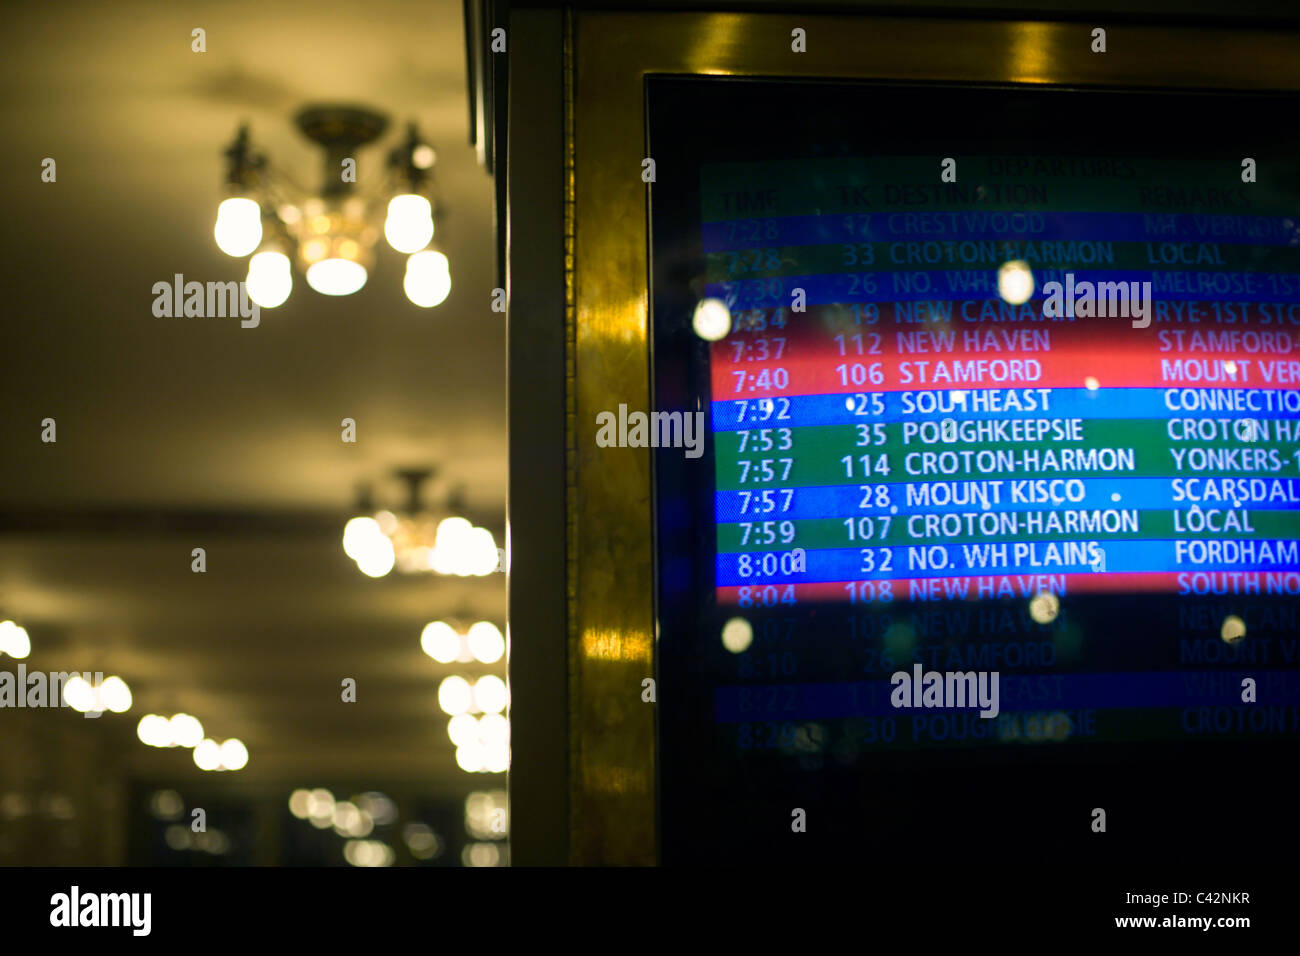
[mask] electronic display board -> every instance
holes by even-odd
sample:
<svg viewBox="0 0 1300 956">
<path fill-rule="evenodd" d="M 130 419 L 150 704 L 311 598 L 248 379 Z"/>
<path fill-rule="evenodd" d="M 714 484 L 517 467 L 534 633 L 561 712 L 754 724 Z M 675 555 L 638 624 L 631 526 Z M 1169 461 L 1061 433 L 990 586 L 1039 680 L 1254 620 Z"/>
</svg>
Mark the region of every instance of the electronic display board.
<svg viewBox="0 0 1300 956">
<path fill-rule="evenodd" d="M 1202 826 L 1202 852 L 1226 855 L 1282 797 L 1271 776 L 1294 752 L 1300 708 L 1300 160 L 1294 131 L 1279 121 L 1296 103 L 1280 97 L 659 78 L 649 84 L 655 410 L 702 418 L 705 447 L 656 450 L 661 804 L 664 860 L 824 857 L 851 847 L 929 846 L 964 839 L 1033 851 L 1099 852 L 1089 814 L 1104 808 L 1173 854 L 1208 802 L 1219 818 Z M 731 826 L 703 825 L 684 794 L 727 810 Z M 795 810 L 819 824 L 792 831 Z"/>
<path fill-rule="evenodd" d="M 1300 591 L 1296 504 L 1300 501 L 1300 351 L 1286 326 L 1300 323 L 1300 276 L 1250 269 L 1295 267 L 1300 228 L 1281 216 L 1173 213 L 990 212 L 979 209 L 976 188 L 895 184 L 938 168 L 924 157 L 905 157 L 884 170 L 883 211 L 862 214 L 835 200 L 855 189 L 852 159 L 770 171 L 749 189 L 752 166 L 709 168 L 703 185 L 706 216 L 726 216 L 730 189 L 769 198 L 774 215 L 760 220 L 706 220 L 703 239 L 712 280 L 705 291 L 730 304 L 737 331 L 711 348 L 712 419 L 716 449 L 719 601 L 737 604 L 845 598 L 850 601 L 1165 590 L 1185 593 L 1223 587 L 1287 595 Z M 1053 316 L 1039 297 L 1013 302 L 996 296 L 1001 283 L 1057 283 L 1066 303 L 1079 288 L 1081 305 Z M 964 159 L 979 172 L 1012 164 L 995 156 Z M 1125 163 L 1123 175 L 1156 182 L 1159 171 Z M 801 314 L 790 309 L 791 288 L 804 290 L 808 306 Z M 1207 162 L 1164 163 L 1207 177 Z M 790 544 L 807 551 L 804 569 L 792 568 Z M 1048 184 L 1019 191 L 1047 205 Z M 1068 168 L 1060 159 L 1024 163 L 1030 169 Z M 1072 208 L 1084 200 L 1066 194 L 1050 204 Z M 815 216 L 789 215 L 813 203 L 824 210 Z M 909 202 L 948 209 L 908 213 Z"/>
</svg>

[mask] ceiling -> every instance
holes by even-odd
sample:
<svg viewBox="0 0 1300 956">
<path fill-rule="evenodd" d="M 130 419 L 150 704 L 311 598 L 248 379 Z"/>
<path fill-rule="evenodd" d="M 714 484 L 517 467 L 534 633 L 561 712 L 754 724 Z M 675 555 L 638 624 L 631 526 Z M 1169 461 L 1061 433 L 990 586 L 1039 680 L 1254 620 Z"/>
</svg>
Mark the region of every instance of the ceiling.
<svg viewBox="0 0 1300 956">
<path fill-rule="evenodd" d="M 469 147 L 461 2 L 237 0 L 195 8 L 118 0 L 9 8 L 0 71 L 5 146 L 0 163 L 11 188 L 3 218 L 5 332 L 0 351 L 0 616 L 18 619 L 32 635 L 31 670 L 98 670 L 123 676 L 136 696 L 130 715 L 83 722 L 86 733 L 119 734 L 146 712 L 189 711 L 217 738 L 242 737 L 253 756 L 241 780 L 311 786 L 314 781 L 411 779 L 467 789 L 501 778 L 473 778 L 457 769 L 434 692 L 446 669 L 422 655 L 417 641 L 424 622 L 449 615 L 504 623 L 504 579 L 365 578 L 342 552 L 340 534 L 362 484 L 373 483 L 378 505 L 401 503 L 394 468 L 436 467 L 436 493 L 462 487 L 466 514 L 503 539 L 506 469 L 504 323 L 490 308 L 494 269 L 491 183 Z M 152 285 L 178 274 L 199 281 L 243 279 L 244 264 L 218 252 L 211 233 L 224 175 L 223 151 L 242 121 L 275 163 L 309 184 L 320 181 L 321 153 L 297 133 L 291 117 L 303 104 L 352 103 L 386 111 L 394 122 L 384 139 L 357 157 L 362 187 L 411 119 L 437 149 L 438 239 L 452 264 L 452 295 L 432 311 L 410 305 L 401 289 L 403 258 L 383 245 L 365 289 L 341 300 L 317 295 L 296 272 L 293 296 L 249 330 L 235 320 L 154 317 Z M 180 752 L 153 750 L 135 742 L 128 752 L 136 775 L 193 780 L 201 774 Z M 357 704 L 340 702 L 340 681 L 358 680 Z M 207 549 L 207 573 L 189 571 L 193 547 Z M 41 443 L 41 420 L 57 421 L 57 443 Z M 340 441 L 341 419 L 356 420 L 356 444 Z M 44 157 L 57 161 L 57 183 L 39 179 Z M 206 30 L 206 53 L 191 52 L 193 28 Z"/>
</svg>

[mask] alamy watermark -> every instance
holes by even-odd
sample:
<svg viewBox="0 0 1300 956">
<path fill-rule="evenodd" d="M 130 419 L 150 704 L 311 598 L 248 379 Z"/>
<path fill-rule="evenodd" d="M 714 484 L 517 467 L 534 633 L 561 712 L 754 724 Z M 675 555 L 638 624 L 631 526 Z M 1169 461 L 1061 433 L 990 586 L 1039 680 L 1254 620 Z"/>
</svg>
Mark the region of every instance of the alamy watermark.
<svg viewBox="0 0 1300 956">
<path fill-rule="evenodd" d="M 923 671 L 922 665 L 918 663 L 913 666 L 913 672 L 897 671 L 890 676 L 894 689 L 889 700 L 894 708 L 940 708 L 944 709 L 979 708 L 979 717 L 994 718 L 999 714 L 999 672 L 974 671 L 956 672 Z"/>
<path fill-rule="evenodd" d="M 1043 306 L 1043 316 L 1051 318 L 1070 317 L 1131 317 L 1133 328 L 1147 328 L 1151 322 L 1152 282 L 1075 282 L 1073 272 L 1068 272 L 1064 286 L 1055 280 L 1045 283 L 1042 290 L 1046 297 Z"/>
<path fill-rule="evenodd" d="M 133 935 L 138 937 L 151 935 L 152 894 L 147 892 L 117 893 L 82 893 L 78 885 L 72 885 L 68 893 L 56 893 L 51 898 L 50 926 L 62 928 L 93 927 L 123 927 L 131 929 Z"/>
<path fill-rule="evenodd" d="M 685 458 L 698 458 L 702 455 L 705 432 L 704 412 L 627 412 L 627 404 L 619 404 L 617 413 L 603 410 L 596 415 L 597 432 L 596 443 L 598 447 L 620 447 L 685 448 Z"/>
<path fill-rule="evenodd" d="M 260 322 L 260 307 L 250 299 L 246 282 L 210 282 L 185 281 L 183 274 L 175 274 L 172 283 L 161 281 L 154 284 L 152 290 L 154 295 L 153 312 L 154 317 L 208 317 L 213 318 L 240 317 L 242 328 L 256 328 Z"/>
<path fill-rule="evenodd" d="M 80 678 L 93 688 L 100 687 L 104 682 L 103 672 L 82 672 L 28 672 L 25 664 L 20 663 L 16 675 L 9 671 L 0 671 L 0 708 L 53 708 L 71 705 L 65 700 L 64 687 L 76 678 Z M 90 709 L 83 712 L 87 718 L 97 718 L 103 712 Z"/>
</svg>

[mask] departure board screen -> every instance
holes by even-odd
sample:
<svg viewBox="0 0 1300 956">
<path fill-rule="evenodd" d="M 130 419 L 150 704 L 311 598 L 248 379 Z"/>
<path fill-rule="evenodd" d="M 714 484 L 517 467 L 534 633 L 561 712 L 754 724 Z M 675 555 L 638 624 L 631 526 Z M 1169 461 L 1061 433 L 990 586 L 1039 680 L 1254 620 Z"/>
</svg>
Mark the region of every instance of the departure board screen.
<svg viewBox="0 0 1300 956">
<path fill-rule="evenodd" d="M 665 860 L 704 860 L 709 846 L 733 859 L 827 860 L 848 847 L 886 849 L 963 840 L 1032 852 L 1098 853 L 1086 815 L 1099 808 L 1141 823 L 1148 847 L 1177 856 L 1202 800 L 1231 805 L 1252 773 L 1251 797 L 1208 830 L 1198 852 L 1225 857 L 1283 802 L 1281 782 L 1262 783 L 1294 756 L 1300 721 L 1300 165 L 1295 131 L 1278 122 L 1294 99 L 1148 92 L 669 79 L 649 82 L 654 412 L 700 421 L 701 447 L 654 443 L 661 794 Z M 685 792 L 730 806 L 736 824 L 721 834 L 693 818 Z M 792 836 L 791 807 L 819 817 L 823 830 Z"/>
<path fill-rule="evenodd" d="M 1300 593 L 1300 229 L 1294 199 L 1276 185 L 1243 184 L 1239 169 L 1200 159 L 1090 161 L 974 155 L 951 161 L 957 182 L 942 183 L 938 157 L 912 156 L 707 165 L 702 170 L 701 242 L 709 271 L 705 294 L 726 305 L 733 331 L 711 347 L 712 422 L 716 449 L 719 602 L 732 604 L 956 599 L 1088 592 Z"/>
</svg>

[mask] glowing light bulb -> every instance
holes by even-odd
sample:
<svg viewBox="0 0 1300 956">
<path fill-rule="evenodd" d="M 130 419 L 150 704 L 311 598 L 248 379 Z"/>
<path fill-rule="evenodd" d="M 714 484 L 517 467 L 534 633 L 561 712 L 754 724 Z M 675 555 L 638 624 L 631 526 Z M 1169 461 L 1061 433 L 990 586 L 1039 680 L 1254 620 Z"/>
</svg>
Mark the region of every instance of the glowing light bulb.
<svg viewBox="0 0 1300 956">
<path fill-rule="evenodd" d="M 459 767 L 467 772 L 479 772 L 484 768 L 488 756 L 487 749 L 481 744 L 476 741 L 466 745 L 458 747 L 456 753 L 456 760 Z"/>
<path fill-rule="evenodd" d="M 494 663 L 500 660 L 505 651 L 505 641 L 499 629 L 489 621 L 480 621 L 470 627 L 467 637 L 469 648 L 475 659 L 485 663 Z"/>
<path fill-rule="evenodd" d="M 352 831 L 361 829 L 361 813 L 358 807 L 347 800 L 336 803 L 332 820 L 335 832 L 342 836 L 353 835 L 361 835 L 352 833 Z"/>
<path fill-rule="evenodd" d="M 451 289 L 451 281 L 447 257 L 442 253 L 435 250 L 427 250 L 413 254 L 408 260 L 404 283 L 404 290 L 409 300 L 414 304 L 423 308 L 431 308 L 437 306 L 447 298 Z"/>
<path fill-rule="evenodd" d="M 431 168 L 436 160 L 436 155 L 432 147 L 426 144 L 421 144 L 416 147 L 412 153 L 412 162 L 418 169 L 426 169 Z"/>
<path fill-rule="evenodd" d="M 360 560 L 360 555 L 365 552 L 370 541 L 384 536 L 377 521 L 370 517 L 357 517 L 348 521 L 345 526 L 343 538 L 344 553 L 354 560 Z"/>
<path fill-rule="evenodd" d="M 1020 305 L 1028 301 L 1033 296 L 1035 281 L 1030 266 L 1024 260 L 1013 260 L 1005 263 L 1000 267 L 997 276 L 998 291 L 1001 298 L 1012 305 Z"/>
<path fill-rule="evenodd" d="M 257 202 L 247 198 L 227 198 L 219 205 L 217 218 L 214 228 L 214 237 L 219 248 L 225 253 L 233 257 L 242 257 L 250 254 L 258 247 L 262 238 L 261 210 Z"/>
<path fill-rule="evenodd" d="M 368 276 L 367 271 L 360 263 L 347 259 L 335 257 L 321 260 L 307 268 L 306 279 L 311 288 L 321 294 L 333 296 L 343 296 L 352 294 L 358 291 L 365 285 Z"/>
<path fill-rule="evenodd" d="M 753 630 L 751 624 L 743 618 L 737 617 L 728 620 L 723 627 L 721 637 L 724 647 L 733 653 L 737 654 L 745 652 L 751 645 L 753 638 Z"/>
<path fill-rule="evenodd" d="M 171 741 L 175 745 L 188 748 L 194 748 L 205 738 L 201 723 L 191 715 L 181 713 L 173 716 L 169 722 L 169 733 Z"/>
<path fill-rule="evenodd" d="M 85 679 L 78 675 L 67 681 L 63 688 L 63 699 L 65 704 L 73 709 L 83 713 L 87 712 L 94 708 L 96 703 L 96 695 L 94 689 Z"/>
<path fill-rule="evenodd" d="M 120 677 L 112 676 L 105 680 L 99 689 L 99 699 L 103 706 L 115 713 L 123 713 L 130 709 L 132 702 L 132 696 L 128 686 Z"/>
<path fill-rule="evenodd" d="M 438 524 L 435 534 L 435 547 L 442 547 L 446 546 L 454 548 L 458 546 L 460 542 L 473 528 L 469 521 L 461 517 L 452 516 L 444 519 Z"/>
<path fill-rule="evenodd" d="M 485 675 L 477 680 L 473 689 L 475 707 L 486 714 L 498 717 L 505 708 L 507 703 L 507 691 L 505 683 L 498 677 L 494 675 Z"/>
<path fill-rule="evenodd" d="M 137 735 L 141 742 L 153 747 L 168 747 L 171 741 L 169 723 L 166 718 L 155 714 L 148 714 L 140 719 L 137 729 Z"/>
<path fill-rule="evenodd" d="M 431 204 L 424 196 L 405 194 L 393 198 L 390 202 L 384 229 L 386 239 L 394 250 L 406 254 L 416 253 L 425 247 L 433 237 L 434 229 Z"/>
<path fill-rule="evenodd" d="M 1035 595 L 1029 602 L 1029 612 L 1032 619 L 1037 623 L 1046 625 L 1055 620 L 1059 613 L 1060 605 L 1059 598 L 1050 592 L 1044 591 Z"/>
<path fill-rule="evenodd" d="M 471 715 L 462 713 L 451 717 L 448 724 L 448 736 L 452 743 L 458 747 L 469 746 L 476 744 L 480 736 L 478 719 Z"/>
<path fill-rule="evenodd" d="M 692 323 L 695 334 L 707 341 L 717 341 L 726 337 L 731 328 L 731 316 L 728 306 L 722 300 L 714 298 L 705 298 L 698 303 L 694 312 Z"/>
<path fill-rule="evenodd" d="M 479 725 L 479 739 L 485 747 L 492 748 L 507 744 L 509 739 L 509 722 L 505 717 L 499 714 L 493 713 L 480 718 Z"/>
<path fill-rule="evenodd" d="M 209 738 L 204 738 L 195 746 L 193 756 L 194 762 L 201 770 L 210 771 L 217 769 L 221 762 L 221 748 L 215 741 Z"/>
<path fill-rule="evenodd" d="M 436 573 L 447 575 L 465 575 L 465 571 L 467 554 L 472 546 L 473 527 L 466 519 L 459 517 L 450 517 L 441 521 L 436 529 L 434 550 L 429 564 Z"/>
<path fill-rule="evenodd" d="M 466 553 L 464 566 L 467 573 L 474 576 L 487 576 L 494 572 L 498 559 L 495 541 L 490 531 L 479 527 L 473 527 L 466 540 Z"/>
<path fill-rule="evenodd" d="M 315 825 L 322 829 L 331 825 L 335 802 L 333 795 L 326 789 L 317 789 L 310 792 L 307 803 L 307 809 L 308 815 Z"/>
<path fill-rule="evenodd" d="M 274 251 L 264 251 L 256 254 L 250 260 L 246 283 L 249 297 L 261 308 L 274 308 L 286 301 L 292 290 L 292 278 L 289 258 L 282 253 Z"/>
<path fill-rule="evenodd" d="M 15 659 L 24 659 L 30 654 L 31 648 L 30 640 L 24 628 L 11 621 L 0 622 L 0 654 L 7 654 Z"/>
<path fill-rule="evenodd" d="M 390 539 L 381 534 L 377 537 L 369 538 L 364 542 L 361 553 L 356 559 L 359 569 L 368 576 L 376 578 L 384 576 L 392 570 L 396 561 L 396 555 L 394 547 Z"/>
<path fill-rule="evenodd" d="M 455 675 L 445 678 L 441 683 L 438 690 L 439 705 L 446 714 L 453 715 L 461 714 L 470 710 L 473 701 L 472 692 L 469 684 L 464 678 Z"/>
<path fill-rule="evenodd" d="M 1245 637 L 1247 630 L 1244 620 L 1236 615 L 1230 615 L 1225 618 L 1221 627 L 1221 639 L 1230 644 L 1235 643 Z"/>
<path fill-rule="evenodd" d="M 220 765 L 230 771 L 238 771 L 248 764 L 249 755 L 246 747 L 238 738 L 232 738 L 225 741 L 220 747 Z"/>
<path fill-rule="evenodd" d="M 460 637 L 446 622 L 436 621 L 426 625 L 421 634 L 421 646 L 426 655 L 441 663 L 449 663 L 458 659 L 460 652 Z"/>
</svg>

